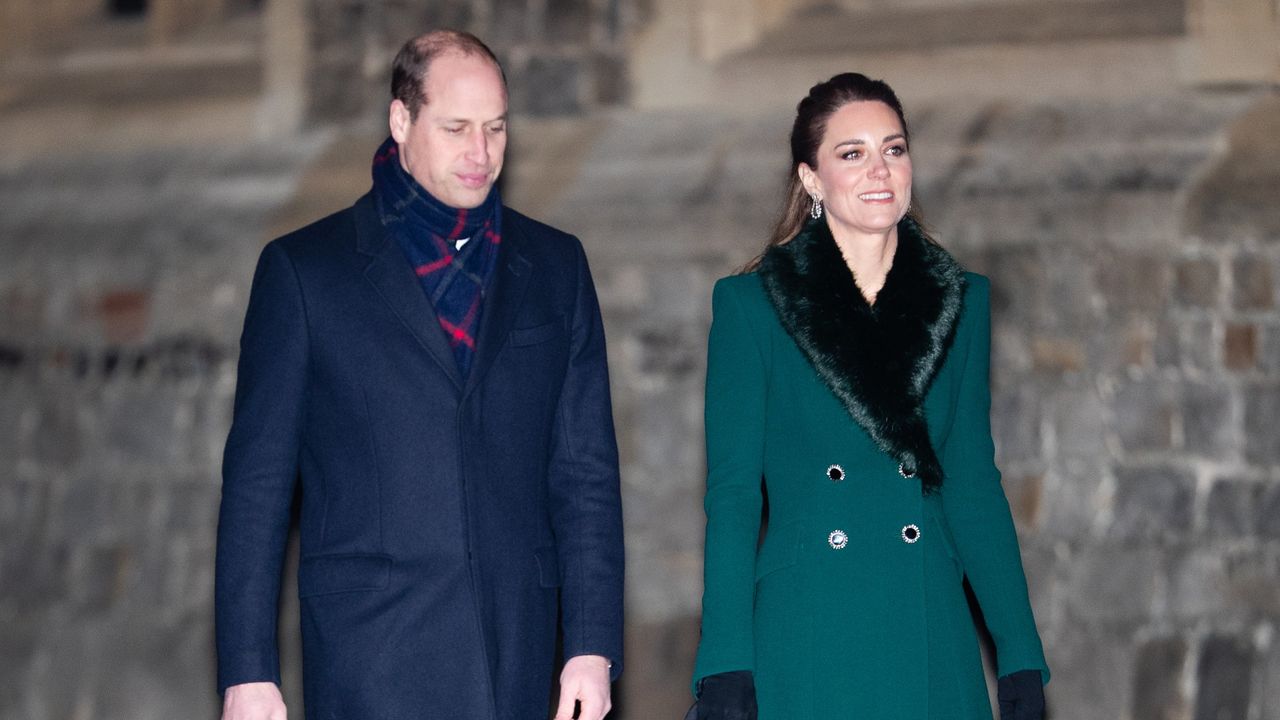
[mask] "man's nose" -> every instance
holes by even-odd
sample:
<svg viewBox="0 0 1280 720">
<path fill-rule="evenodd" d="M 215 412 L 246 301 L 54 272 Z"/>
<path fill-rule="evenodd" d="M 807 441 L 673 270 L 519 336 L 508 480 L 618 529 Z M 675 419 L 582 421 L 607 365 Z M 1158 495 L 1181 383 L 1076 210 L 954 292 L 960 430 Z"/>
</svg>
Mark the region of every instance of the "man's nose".
<svg viewBox="0 0 1280 720">
<path fill-rule="evenodd" d="M 487 165 L 489 157 L 490 148 L 489 147 L 490 140 L 483 128 L 479 128 L 472 135 L 467 150 L 467 158 L 473 162 L 478 164 Z"/>
</svg>

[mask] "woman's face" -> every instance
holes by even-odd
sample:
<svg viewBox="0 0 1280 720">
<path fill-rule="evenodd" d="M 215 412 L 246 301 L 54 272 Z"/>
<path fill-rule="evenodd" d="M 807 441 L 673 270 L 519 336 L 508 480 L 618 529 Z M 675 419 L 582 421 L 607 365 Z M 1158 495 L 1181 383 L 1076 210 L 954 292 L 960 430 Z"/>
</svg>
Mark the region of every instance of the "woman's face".
<svg viewBox="0 0 1280 720">
<path fill-rule="evenodd" d="M 885 235 L 895 228 L 911 205 L 912 165 L 903 128 L 896 113 L 887 105 L 878 101 L 856 101 L 844 105 L 829 118 L 817 155 L 817 168 L 801 163 L 798 169 L 801 180 L 809 194 L 822 200 L 830 227 L 837 238 L 861 235 Z"/>
</svg>

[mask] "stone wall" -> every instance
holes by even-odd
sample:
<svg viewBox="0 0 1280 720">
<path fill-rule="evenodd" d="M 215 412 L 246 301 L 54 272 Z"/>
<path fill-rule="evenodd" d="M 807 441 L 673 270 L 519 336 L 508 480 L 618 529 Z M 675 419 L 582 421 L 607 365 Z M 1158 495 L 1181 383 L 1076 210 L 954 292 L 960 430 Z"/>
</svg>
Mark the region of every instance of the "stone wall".
<svg viewBox="0 0 1280 720">
<path fill-rule="evenodd" d="M 759 99 L 751 112 L 721 106 L 642 112 L 608 106 L 627 97 L 625 82 L 597 81 L 597 53 L 622 61 L 620 33 L 647 14 L 647 0 L 406 3 L 314 0 L 313 132 L 262 144 L 234 135 L 249 104 L 237 94 L 155 101 L 156 88 L 134 69 L 116 86 L 106 74 L 76 80 L 97 93 L 15 92 L 0 78 L 0 437 L 0 718 L 214 719 L 210 592 L 221 449 L 229 422 L 236 345 L 255 254 L 273 233 L 333 209 L 367 187 L 367 162 L 378 132 L 359 140 L 333 133 L 334 127 L 381 125 L 386 68 L 401 29 L 450 24 L 472 28 L 505 54 L 518 111 L 506 183 L 513 203 L 584 238 L 606 317 L 623 472 L 628 553 L 628 669 L 618 689 L 618 720 L 680 717 L 686 707 L 701 585 L 702 381 L 711 284 L 759 250 L 786 171 L 787 104 Z M 1147 88 L 1124 97 L 911 97 L 918 196 L 941 241 L 967 264 L 993 278 L 993 427 L 1054 678 L 1048 692 L 1054 720 L 1265 720 L 1280 716 L 1280 384 L 1280 101 L 1273 92 L 1232 89 L 1207 92 Z M 285 589 L 285 688 L 295 711 L 299 684 L 292 590 Z M 229 74 L 219 65 L 203 79 L 214 86 Z"/>
<path fill-rule="evenodd" d="M 385 106 L 389 99 L 389 70 L 392 57 L 407 38 L 430 29 L 446 27 L 470 30 L 492 47 L 504 65 L 512 92 L 512 112 L 539 115 L 577 114 L 625 102 L 629 93 L 626 71 L 626 41 L 629 33 L 645 18 L 648 0 L 448 0 L 441 2 L 386 2 L 382 0 L 311 0 L 311 50 L 314 60 L 310 70 L 310 115 L 314 121 L 385 123 Z"/>
</svg>

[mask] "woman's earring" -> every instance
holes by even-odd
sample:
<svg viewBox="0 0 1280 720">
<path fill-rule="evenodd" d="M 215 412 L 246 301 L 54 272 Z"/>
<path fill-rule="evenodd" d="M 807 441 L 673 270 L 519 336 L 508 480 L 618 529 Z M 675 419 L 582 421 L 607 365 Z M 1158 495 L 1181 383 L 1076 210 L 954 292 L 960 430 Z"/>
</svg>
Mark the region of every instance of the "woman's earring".
<svg viewBox="0 0 1280 720">
<path fill-rule="evenodd" d="M 815 196 L 811 196 L 812 205 L 809 213 L 812 219 L 817 220 L 821 218 L 823 211 L 822 200 Z"/>
</svg>

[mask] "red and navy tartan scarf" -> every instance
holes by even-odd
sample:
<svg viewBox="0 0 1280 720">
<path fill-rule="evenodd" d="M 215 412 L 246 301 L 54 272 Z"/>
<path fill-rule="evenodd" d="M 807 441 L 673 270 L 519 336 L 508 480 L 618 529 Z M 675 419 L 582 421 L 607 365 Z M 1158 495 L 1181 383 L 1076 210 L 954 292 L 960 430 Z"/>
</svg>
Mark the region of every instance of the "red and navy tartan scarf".
<svg viewBox="0 0 1280 720">
<path fill-rule="evenodd" d="M 501 238 L 501 198 L 495 185 L 483 203 L 472 210 L 449 207 L 428 192 L 400 165 L 398 144 L 390 136 L 374 154 L 372 169 L 374 196 L 384 229 L 402 248 L 433 306 L 439 323 L 447 336 L 462 376 L 468 375 L 474 355 L 484 296 L 495 267 Z M 456 240 L 470 238 L 460 249 L 456 249 Z"/>
</svg>

